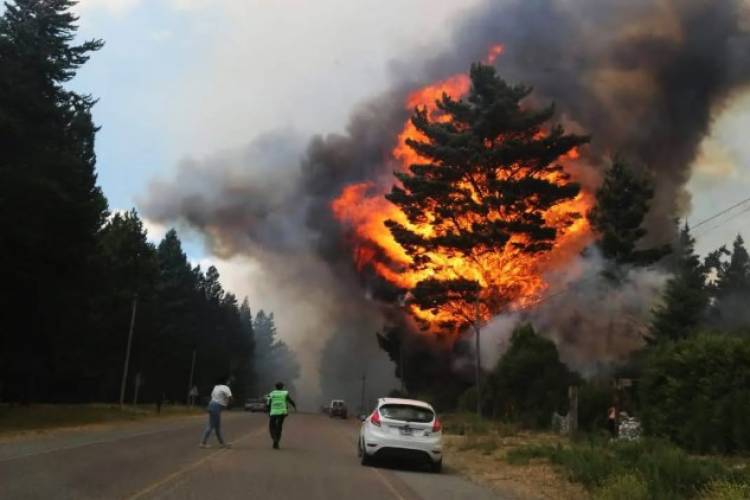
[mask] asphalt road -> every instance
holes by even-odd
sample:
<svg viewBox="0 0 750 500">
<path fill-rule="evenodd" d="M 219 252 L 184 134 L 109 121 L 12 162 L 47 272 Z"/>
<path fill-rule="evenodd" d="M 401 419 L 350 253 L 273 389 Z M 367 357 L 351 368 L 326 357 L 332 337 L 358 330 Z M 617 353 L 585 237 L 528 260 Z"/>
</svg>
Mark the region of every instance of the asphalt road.
<svg viewBox="0 0 750 500">
<path fill-rule="evenodd" d="M 286 420 L 281 450 L 273 450 L 267 432 L 267 419 L 264 415 L 228 412 L 223 416 L 224 437 L 234 445 L 228 450 L 214 448 L 204 450 L 197 447 L 204 424 L 204 418 L 191 417 L 167 421 L 134 423 L 117 426 L 56 432 L 49 435 L 0 442 L 0 499 L 224 499 L 247 498 L 280 499 L 391 499 L 404 500 L 427 499 L 460 499 L 481 500 L 499 497 L 459 477 L 448 469 L 437 475 L 413 467 L 406 470 L 385 464 L 377 467 L 364 467 L 359 464 L 355 448 L 358 422 L 332 419 L 322 415 L 293 414 Z"/>
</svg>

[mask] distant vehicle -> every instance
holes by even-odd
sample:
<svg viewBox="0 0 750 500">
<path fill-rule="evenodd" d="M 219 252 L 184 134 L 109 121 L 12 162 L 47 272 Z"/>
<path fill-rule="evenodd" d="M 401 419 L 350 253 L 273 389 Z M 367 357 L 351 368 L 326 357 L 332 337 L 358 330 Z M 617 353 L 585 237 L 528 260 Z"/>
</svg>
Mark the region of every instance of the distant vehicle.
<svg viewBox="0 0 750 500">
<path fill-rule="evenodd" d="M 381 398 L 372 414 L 364 419 L 361 426 L 358 447 L 358 453 L 362 465 L 368 465 L 375 459 L 402 459 L 426 462 L 433 472 L 439 473 L 442 469 L 442 424 L 431 405 L 423 401 L 395 398 Z"/>
<path fill-rule="evenodd" d="M 332 400 L 330 404 L 328 413 L 330 417 L 339 417 L 345 419 L 347 418 L 348 414 L 347 408 L 345 402 L 342 400 Z"/>
<path fill-rule="evenodd" d="M 255 398 L 253 399 L 247 399 L 244 406 L 245 411 L 256 412 L 267 412 L 267 403 L 265 399 L 261 398 Z"/>
</svg>

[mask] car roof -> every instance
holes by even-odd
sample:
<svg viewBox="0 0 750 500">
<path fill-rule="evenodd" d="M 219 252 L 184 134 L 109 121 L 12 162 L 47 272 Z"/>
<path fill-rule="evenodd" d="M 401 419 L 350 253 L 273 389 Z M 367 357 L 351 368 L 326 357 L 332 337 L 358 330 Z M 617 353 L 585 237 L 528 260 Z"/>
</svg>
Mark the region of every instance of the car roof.
<svg viewBox="0 0 750 500">
<path fill-rule="evenodd" d="M 344 400 L 336 399 L 332 400 L 331 399 L 331 403 L 344 403 Z"/>
<path fill-rule="evenodd" d="M 428 403 L 423 401 L 411 399 L 397 398 L 392 398 L 389 397 L 385 398 L 379 398 L 379 406 L 390 404 L 400 404 L 405 405 L 420 406 L 434 411 L 433 407 Z"/>
</svg>

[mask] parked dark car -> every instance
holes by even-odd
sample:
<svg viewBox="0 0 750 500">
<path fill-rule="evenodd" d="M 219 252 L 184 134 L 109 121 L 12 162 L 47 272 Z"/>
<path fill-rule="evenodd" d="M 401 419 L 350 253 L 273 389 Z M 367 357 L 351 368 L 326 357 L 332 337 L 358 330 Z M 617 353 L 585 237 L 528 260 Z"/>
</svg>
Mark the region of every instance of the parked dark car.
<svg viewBox="0 0 750 500">
<path fill-rule="evenodd" d="M 330 417 L 338 417 L 346 419 L 348 415 L 346 404 L 343 400 L 332 400 L 329 407 L 329 413 Z"/>
<path fill-rule="evenodd" d="M 267 404 L 265 398 L 257 398 L 255 399 L 250 399 L 246 400 L 244 407 L 245 411 L 256 412 L 267 412 Z"/>
</svg>

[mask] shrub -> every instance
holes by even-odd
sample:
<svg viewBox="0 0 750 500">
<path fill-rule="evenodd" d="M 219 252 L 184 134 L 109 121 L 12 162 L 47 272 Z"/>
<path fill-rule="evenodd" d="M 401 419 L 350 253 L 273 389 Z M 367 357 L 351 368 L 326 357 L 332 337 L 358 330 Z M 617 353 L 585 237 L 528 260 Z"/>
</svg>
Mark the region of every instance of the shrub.
<svg viewBox="0 0 750 500">
<path fill-rule="evenodd" d="M 458 403 L 458 408 L 460 411 L 473 413 L 476 412 L 477 394 L 476 387 L 471 387 L 464 391 L 459 398 Z"/>
<path fill-rule="evenodd" d="M 491 429 L 491 422 L 480 418 L 476 414 L 466 413 L 459 414 L 448 414 L 443 416 L 443 428 L 445 433 L 460 435 L 484 435 L 490 433 Z"/>
<path fill-rule="evenodd" d="M 700 500 L 745 500 L 750 498 L 750 484 L 723 480 L 718 480 L 712 482 L 700 492 Z"/>
<path fill-rule="evenodd" d="M 598 500 L 649 500 L 650 498 L 647 483 L 641 478 L 634 474 L 622 474 L 618 475 L 614 475 L 608 478 L 601 487 L 596 490 L 593 497 Z"/>
<path fill-rule="evenodd" d="M 739 472 L 731 470 L 714 460 L 691 457 L 684 451 L 665 441 L 645 439 L 637 442 L 615 442 L 605 446 L 598 441 L 583 442 L 564 447 L 529 446 L 509 451 L 506 459 L 509 463 L 522 464 L 534 458 L 547 458 L 552 463 L 561 467 L 570 480 L 581 483 L 594 492 L 616 495 L 625 483 L 633 480 L 622 478 L 628 475 L 634 476 L 647 487 L 648 498 L 666 500 L 692 498 L 715 481 L 728 481 L 735 485 L 748 484 L 748 478 Z M 602 498 L 620 498 L 614 496 Z"/>
<path fill-rule="evenodd" d="M 690 450 L 702 452 L 733 452 L 750 450 L 750 428 L 747 424 L 747 417 L 750 413 L 750 339 L 719 335 L 700 335 L 686 340 L 657 347 L 647 356 L 639 389 L 643 424 L 647 433 L 668 438 Z"/>
<path fill-rule="evenodd" d="M 595 380 L 588 381 L 580 386 L 578 398 L 578 426 L 581 431 L 590 432 L 607 429 L 607 413 L 612 401 L 612 388 L 604 381 Z"/>
<path fill-rule="evenodd" d="M 508 351 L 502 356 L 493 372 L 487 378 L 486 389 L 483 393 L 484 406 L 490 408 L 493 416 L 520 423 L 532 427 L 544 427 L 549 425 L 552 413 L 556 411 L 567 412 L 567 390 L 569 385 L 578 382 L 579 378 L 566 367 L 560 360 L 556 346 L 552 341 L 537 334 L 531 325 L 523 325 L 513 332 Z"/>
</svg>

